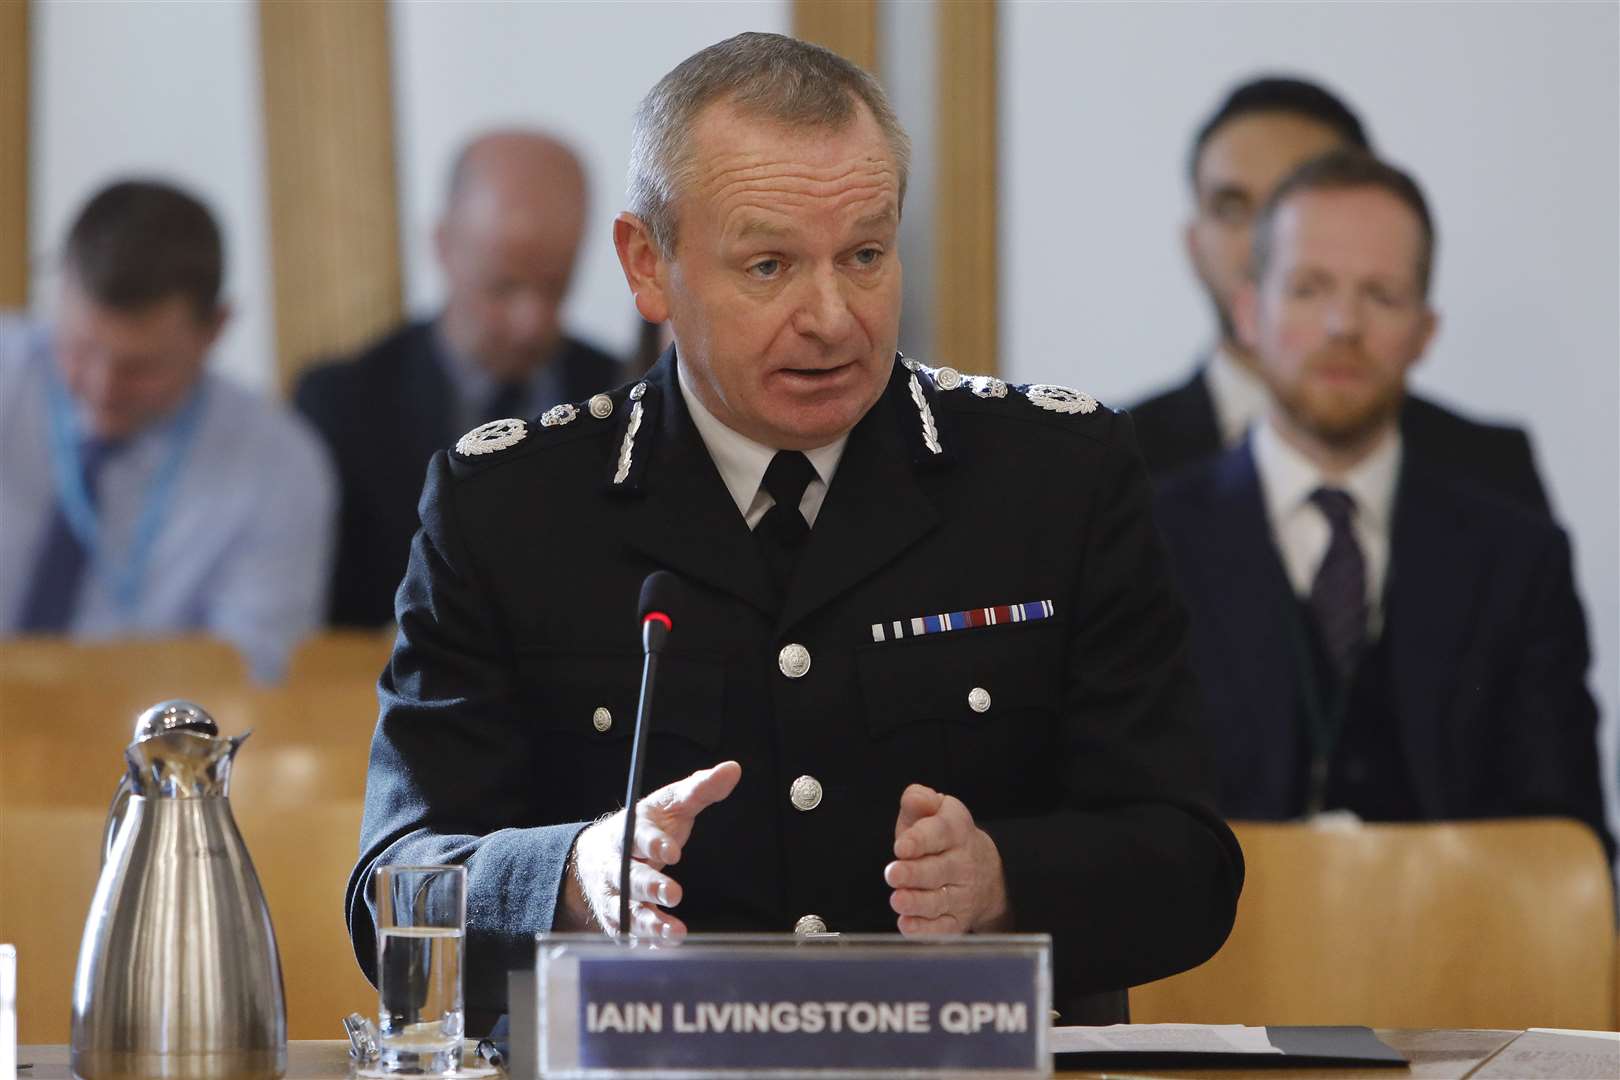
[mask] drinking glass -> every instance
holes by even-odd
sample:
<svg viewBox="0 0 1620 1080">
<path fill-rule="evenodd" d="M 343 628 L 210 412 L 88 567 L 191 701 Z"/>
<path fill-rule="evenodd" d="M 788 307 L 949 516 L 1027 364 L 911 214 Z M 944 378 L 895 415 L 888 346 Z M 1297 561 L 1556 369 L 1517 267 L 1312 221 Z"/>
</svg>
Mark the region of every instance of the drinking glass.
<svg viewBox="0 0 1620 1080">
<path fill-rule="evenodd" d="M 380 1068 L 390 1073 L 440 1074 L 459 1070 L 464 1033 L 463 974 L 466 898 L 466 867 L 459 866 L 383 866 L 374 873 L 377 892 Z"/>
</svg>

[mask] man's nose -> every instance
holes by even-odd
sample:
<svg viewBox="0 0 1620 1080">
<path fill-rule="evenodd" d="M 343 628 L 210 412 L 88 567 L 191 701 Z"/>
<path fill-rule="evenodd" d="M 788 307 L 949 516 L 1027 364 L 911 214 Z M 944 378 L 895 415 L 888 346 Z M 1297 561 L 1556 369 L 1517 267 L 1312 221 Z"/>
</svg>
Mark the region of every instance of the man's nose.
<svg viewBox="0 0 1620 1080">
<path fill-rule="evenodd" d="M 835 269 L 829 267 L 810 276 L 805 280 L 803 294 L 796 313 L 795 328 L 801 334 L 818 339 L 824 344 L 837 344 L 846 338 L 853 324 L 853 318 L 845 292 L 846 285 Z"/>
<path fill-rule="evenodd" d="M 1324 317 L 1327 331 L 1331 337 L 1354 340 L 1359 338 L 1362 330 L 1363 314 L 1361 302 L 1353 296 L 1342 296 L 1332 299 L 1326 306 Z"/>
<path fill-rule="evenodd" d="M 506 314 L 508 332 L 514 340 L 525 342 L 535 342 L 545 337 L 555 317 L 556 304 L 548 298 L 532 293 L 516 296 L 509 302 Z"/>
</svg>

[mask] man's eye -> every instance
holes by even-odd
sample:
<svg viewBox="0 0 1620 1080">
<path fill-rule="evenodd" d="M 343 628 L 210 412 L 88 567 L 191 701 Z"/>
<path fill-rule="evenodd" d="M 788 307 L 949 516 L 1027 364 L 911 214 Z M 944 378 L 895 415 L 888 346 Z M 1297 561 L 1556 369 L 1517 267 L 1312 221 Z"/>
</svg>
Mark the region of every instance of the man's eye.
<svg viewBox="0 0 1620 1080">
<path fill-rule="evenodd" d="M 881 260 L 883 253 L 881 249 L 874 247 L 859 249 L 854 256 L 854 260 L 858 265 L 867 267 L 875 265 Z"/>
<path fill-rule="evenodd" d="M 1289 296 L 1296 299 L 1308 299 L 1318 294 L 1320 290 L 1320 283 L 1313 280 L 1307 279 L 1291 283 L 1287 291 Z"/>
<path fill-rule="evenodd" d="M 748 274 L 760 278 L 768 278 L 776 276 L 782 266 L 779 259 L 765 259 L 748 266 Z"/>
<path fill-rule="evenodd" d="M 1211 217 L 1224 224 L 1238 226 L 1249 224 L 1253 217 L 1252 205 L 1243 198 L 1232 196 L 1215 199 L 1210 206 Z"/>
</svg>

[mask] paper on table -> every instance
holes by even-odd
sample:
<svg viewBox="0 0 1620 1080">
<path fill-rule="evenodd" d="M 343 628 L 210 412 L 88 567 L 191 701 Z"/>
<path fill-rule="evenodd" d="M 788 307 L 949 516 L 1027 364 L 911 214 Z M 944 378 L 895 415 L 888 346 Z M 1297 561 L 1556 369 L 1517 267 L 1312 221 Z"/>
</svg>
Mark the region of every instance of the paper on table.
<svg viewBox="0 0 1620 1080">
<path fill-rule="evenodd" d="M 1271 1044 L 1265 1028 L 1239 1025 L 1149 1024 L 1135 1025 L 1123 1024 L 1100 1027 L 1055 1027 L 1050 1034 L 1049 1048 L 1054 1053 L 1097 1052 L 1279 1054 L 1284 1052 Z"/>
<path fill-rule="evenodd" d="M 1485 1064 L 1474 1076 L 1486 1080 L 1610 1080 L 1620 1075 L 1620 1035 L 1602 1032 L 1532 1029 L 1517 1038 Z"/>
</svg>

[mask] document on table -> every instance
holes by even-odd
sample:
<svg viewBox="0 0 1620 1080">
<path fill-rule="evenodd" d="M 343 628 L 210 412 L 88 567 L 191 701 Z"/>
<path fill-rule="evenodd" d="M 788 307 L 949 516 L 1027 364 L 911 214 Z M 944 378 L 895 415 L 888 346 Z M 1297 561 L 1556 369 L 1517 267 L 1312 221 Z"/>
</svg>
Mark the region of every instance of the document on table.
<svg viewBox="0 0 1620 1080">
<path fill-rule="evenodd" d="M 1271 1044 L 1266 1028 L 1241 1025 L 1152 1024 L 1124 1024 L 1101 1027 L 1054 1027 L 1051 1033 L 1049 1047 L 1053 1053 L 1088 1053 L 1267 1054 L 1282 1054 L 1284 1050 Z"/>
<path fill-rule="evenodd" d="M 1542 1080 L 1547 1077 L 1562 1080 L 1611 1080 L 1620 1074 L 1620 1033 L 1614 1032 L 1532 1028 L 1517 1038 L 1473 1075 L 1482 1080 Z"/>
</svg>

